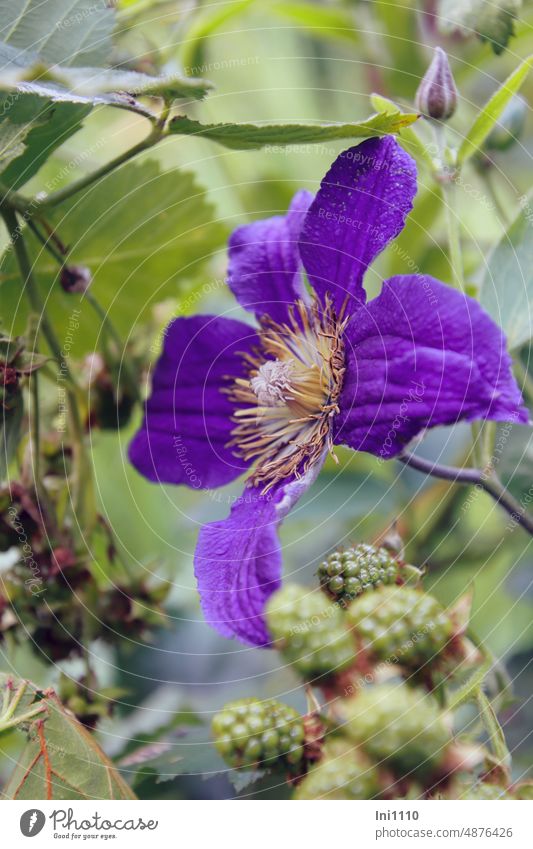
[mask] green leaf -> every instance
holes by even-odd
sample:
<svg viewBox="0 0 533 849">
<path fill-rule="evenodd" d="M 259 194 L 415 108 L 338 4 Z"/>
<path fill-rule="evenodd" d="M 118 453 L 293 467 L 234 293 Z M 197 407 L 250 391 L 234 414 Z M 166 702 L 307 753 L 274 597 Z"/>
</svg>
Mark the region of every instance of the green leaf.
<svg viewBox="0 0 533 849">
<path fill-rule="evenodd" d="M 213 209 L 191 174 L 179 171 L 161 172 L 157 163 L 147 160 L 128 163 L 101 180 L 85 192 L 58 206 L 48 217 L 64 244 L 71 246 L 67 259 L 70 263 L 88 266 L 93 275 L 91 290 L 110 316 L 120 333 L 126 336 L 135 324 L 147 318 L 155 304 L 165 298 L 180 295 L 185 281 L 190 289 L 197 283 L 209 257 L 226 239 L 226 230 L 215 218 Z M 26 230 L 29 249 L 35 262 L 34 272 L 59 336 L 62 340 L 70 331 L 72 310 L 78 309 L 70 352 L 73 357 L 81 356 L 97 344 L 100 328 L 90 304 L 81 297 L 64 293 L 59 284 L 57 263 Z M 16 325 L 23 331 L 27 310 L 25 299 L 19 300 L 22 285 L 12 252 L 8 252 L 0 266 L 0 288 L 3 306 L 7 314 L 16 316 Z"/>
<path fill-rule="evenodd" d="M 321 6 L 312 2 L 276 2 L 271 6 L 270 11 L 294 22 L 300 27 L 309 30 L 315 37 L 346 41 L 352 44 L 359 44 L 361 39 L 360 32 L 355 26 L 354 17 L 350 10 L 336 7 Z"/>
<path fill-rule="evenodd" d="M 103 65 L 108 59 L 112 49 L 111 36 L 115 21 L 113 8 L 105 3 L 92 0 L 49 0 L 45 3 L 41 0 L 0 0 L 0 39 L 16 48 L 36 52 L 43 62 L 53 65 L 57 64 L 83 66 L 88 65 Z"/>
<path fill-rule="evenodd" d="M 21 125 L 13 124 L 8 118 L 0 123 L 0 169 L 7 167 L 11 161 L 19 156 L 24 152 L 25 146 L 21 139 Z"/>
<path fill-rule="evenodd" d="M 30 179 L 55 149 L 81 127 L 81 122 L 91 107 L 66 103 L 54 105 L 47 99 L 28 93 L 22 94 L 18 88 L 21 79 L 28 70 L 27 62 L 36 62 L 36 55 L 18 51 L 6 44 L 0 43 L 0 148 L 0 172 L 4 184 L 13 189 Z"/>
<path fill-rule="evenodd" d="M 124 799 L 136 799 L 134 793 L 89 733 L 63 706 L 52 691 L 40 692 L 33 688 L 33 697 L 36 702 L 40 697 L 45 705 L 41 718 L 35 719 L 29 727 L 27 744 L 18 758 L 15 769 L 3 790 L 4 796 L 10 799 L 39 800 Z"/>
<path fill-rule="evenodd" d="M 197 99 L 203 98 L 211 86 L 209 82 L 191 77 L 186 77 L 176 72 L 154 76 L 127 70 L 90 67 L 46 66 L 38 54 L 28 51 L 16 51 L 10 45 L 0 42 L 0 90 L 13 92 L 9 99 L 5 99 L 4 114 L 8 114 L 19 95 L 32 95 L 59 103 L 65 102 L 89 105 L 109 105 L 131 110 L 154 118 L 153 113 L 137 101 L 137 97 L 158 96 L 170 102 L 178 98 Z"/>
<path fill-rule="evenodd" d="M 492 96 L 478 115 L 462 141 L 458 152 L 457 161 L 458 165 L 462 165 L 466 161 L 481 148 L 485 140 L 502 114 L 506 106 L 514 95 L 519 91 L 527 76 L 533 64 L 533 55 L 529 55 L 508 77 Z"/>
<path fill-rule="evenodd" d="M 93 107 L 70 103 L 52 104 L 34 96 L 28 95 L 17 100 L 4 121 L 0 116 L 0 139 L 4 138 L 12 126 L 18 128 L 18 135 L 11 141 L 14 146 L 10 153 L 0 164 L 0 173 L 3 184 L 11 189 L 17 189 L 33 177 L 52 153 L 56 149 L 81 128 L 83 120 Z M 28 106 L 36 117 L 24 124 L 11 124 L 16 112 L 27 113 Z"/>
<path fill-rule="evenodd" d="M 419 161 L 423 163 L 430 171 L 434 171 L 434 162 L 427 146 L 411 126 L 407 126 L 401 130 L 401 141 L 406 150 Z M 398 106 L 392 101 L 378 94 L 373 93 L 370 98 L 372 106 L 380 113 L 391 115 L 395 115 L 400 111 Z"/>
<path fill-rule="evenodd" d="M 91 59 L 96 63 L 106 59 L 110 44 L 104 50 L 91 50 L 93 24 L 100 38 L 103 24 L 114 20 L 111 11 L 85 0 L 73 3 L 53 0 L 53 9 L 30 2 L 19 8 L 17 3 L 10 4 L 13 15 L 2 29 L 2 36 L 10 43 L 0 42 L 0 90 L 4 91 L 0 116 L 0 173 L 11 165 L 2 182 L 14 190 L 32 177 L 55 149 L 80 128 L 83 119 L 95 105 L 107 105 L 126 109 L 155 120 L 155 114 L 139 101 L 139 97 L 154 96 L 161 97 L 170 102 L 177 98 L 199 99 L 205 95 L 210 86 L 206 81 L 189 78 L 175 72 L 154 77 L 132 71 L 87 67 L 85 60 Z M 74 55 L 64 49 L 67 44 L 81 48 L 81 54 Z M 23 126 L 19 114 L 28 110 L 32 113 Z M 57 32 L 63 33 L 60 44 L 56 44 Z M 18 133 L 13 125 L 21 125 Z M 5 4 L 0 0 L 0 12 Z"/>
<path fill-rule="evenodd" d="M 162 97 L 170 101 L 181 98 L 201 99 L 212 86 L 209 82 L 191 77 L 186 77 L 176 72 L 166 75 L 154 76 L 127 70 L 103 69 L 86 67 L 82 68 L 70 68 L 57 66 L 51 69 L 40 70 L 35 80 L 17 82 L 16 88 L 18 92 L 33 94 L 59 102 L 66 101 L 80 103 L 111 105 L 146 113 L 146 108 L 136 103 L 135 98 L 145 96 L 153 96 Z M 0 88 L 3 83 L 0 76 Z M 34 73 L 30 68 L 28 74 Z"/>
<path fill-rule="evenodd" d="M 210 139 L 219 143 L 228 148 L 238 150 L 252 150 L 271 145 L 275 146 L 297 144 L 312 144 L 335 140 L 359 138 L 395 133 L 413 123 L 419 117 L 415 114 L 397 113 L 380 113 L 358 123 L 320 124 L 287 124 L 267 125 L 223 123 L 213 124 L 202 124 L 185 116 L 178 116 L 171 121 L 169 127 L 171 134 L 192 135 Z"/>
<path fill-rule="evenodd" d="M 533 204 L 523 197 L 524 207 L 489 257 L 481 289 L 480 302 L 507 335 L 508 345 L 511 350 L 517 349 L 533 337 L 533 240 L 532 236 Z"/>
</svg>

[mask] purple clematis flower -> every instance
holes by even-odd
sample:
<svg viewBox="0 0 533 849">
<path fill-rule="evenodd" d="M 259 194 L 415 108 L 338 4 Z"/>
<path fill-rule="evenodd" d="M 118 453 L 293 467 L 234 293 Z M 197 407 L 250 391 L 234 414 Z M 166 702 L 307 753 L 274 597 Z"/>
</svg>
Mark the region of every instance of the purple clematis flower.
<svg viewBox="0 0 533 849">
<path fill-rule="evenodd" d="M 370 263 L 403 228 L 416 191 L 416 165 L 392 137 L 370 139 L 340 154 L 326 175 L 315 198 L 303 190 L 296 195 L 287 214 L 238 228 L 229 243 L 229 287 L 242 307 L 255 315 L 255 326 L 217 316 L 177 317 L 168 327 L 142 426 L 129 447 L 130 462 L 149 480 L 205 488 L 219 487 L 249 471 L 244 491 L 226 519 L 206 525 L 200 531 L 195 558 L 195 570 L 205 618 L 221 633 L 258 647 L 270 643 L 262 613 L 268 596 L 280 585 L 281 556 L 277 527 L 316 478 L 326 455 L 339 443 L 387 459 L 396 456 L 414 436 L 429 427 L 479 419 L 527 422 L 528 415 L 512 373 L 503 333 L 476 301 L 426 275 L 407 275 L 386 280 L 378 297 L 367 303 L 362 279 Z"/>
</svg>

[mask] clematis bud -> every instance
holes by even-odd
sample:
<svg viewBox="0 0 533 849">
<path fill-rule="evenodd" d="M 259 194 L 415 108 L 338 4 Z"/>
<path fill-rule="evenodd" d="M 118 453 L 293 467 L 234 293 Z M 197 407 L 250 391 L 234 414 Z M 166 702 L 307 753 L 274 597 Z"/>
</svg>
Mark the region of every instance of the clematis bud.
<svg viewBox="0 0 533 849">
<path fill-rule="evenodd" d="M 424 115 L 435 120 L 445 121 L 452 117 L 456 109 L 458 94 L 446 53 L 438 46 L 432 61 L 418 88 L 415 100 L 417 109 Z"/>
<path fill-rule="evenodd" d="M 78 293 L 82 294 L 86 292 L 92 281 L 92 275 L 88 268 L 83 266 L 64 266 L 61 271 L 60 282 L 64 291 L 70 293 Z"/>
</svg>

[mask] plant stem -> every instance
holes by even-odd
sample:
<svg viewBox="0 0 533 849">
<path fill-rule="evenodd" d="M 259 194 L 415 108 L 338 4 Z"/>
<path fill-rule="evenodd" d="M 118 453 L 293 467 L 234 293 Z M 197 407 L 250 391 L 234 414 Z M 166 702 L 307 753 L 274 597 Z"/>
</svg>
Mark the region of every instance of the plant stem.
<svg viewBox="0 0 533 849">
<path fill-rule="evenodd" d="M 1 716 L 2 722 L 6 721 L 12 718 L 27 688 L 27 682 L 21 682 L 14 694 L 12 699 L 8 701 L 7 705 Z"/>
<path fill-rule="evenodd" d="M 526 512 L 523 507 L 505 488 L 496 476 L 480 469 L 474 468 L 459 468 L 437 464 L 414 455 L 405 452 L 397 458 L 403 463 L 421 472 L 437 478 L 463 484 L 476 486 L 482 489 L 494 499 L 512 518 L 516 523 L 533 536 L 533 517 Z"/>
<path fill-rule="evenodd" d="M 451 156 L 447 146 L 445 126 L 440 123 L 432 122 L 435 139 L 440 163 L 442 198 L 445 210 L 450 263 L 452 271 L 454 287 L 464 292 L 465 287 L 460 236 L 460 223 L 457 213 L 456 182 L 455 184 L 456 173 L 451 171 L 449 161 Z"/>
<path fill-rule="evenodd" d="M 24 713 L 5 721 L 0 716 L 0 735 L 4 732 L 9 731 L 26 722 L 27 722 L 46 711 L 46 706 L 43 701 Z"/>
<path fill-rule="evenodd" d="M 449 249 L 449 257 L 453 275 L 454 285 L 458 290 L 465 291 L 465 286 L 460 235 L 460 224 L 456 209 L 456 186 L 454 180 L 444 181 L 442 186 L 443 192 L 443 200 L 445 209 Z"/>
<path fill-rule="evenodd" d="M 107 332 L 117 348 L 119 356 L 123 353 L 125 347 L 119 334 L 107 311 L 101 305 L 91 292 L 87 290 L 84 295 L 85 298 L 100 318 L 104 328 Z M 139 402 L 142 400 L 139 385 L 132 370 L 128 361 L 127 357 L 122 357 L 120 363 L 121 368 L 124 373 L 126 382 L 128 389 L 135 401 Z"/>
<path fill-rule="evenodd" d="M 487 658 L 463 685 L 451 695 L 446 708 L 451 712 L 455 711 L 459 706 L 466 702 L 477 700 L 477 694 L 485 679 L 493 666 L 493 658 Z"/>
<path fill-rule="evenodd" d="M 47 251 L 48 251 L 58 264 L 61 269 L 65 263 L 65 256 L 61 254 L 53 244 L 50 237 L 44 236 L 34 222 L 29 218 L 26 224 Z"/>
<path fill-rule="evenodd" d="M 151 132 L 141 141 L 99 168 L 59 190 L 41 199 L 25 197 L 5 186 L 0 183 L 0 207 L 16 211 L 24 215 L 25 222 L 42 210 L 53 207 L 68 199 L 80 191 L 90 186 L 123 164 L 161 141 L 166 135 L 166 125 L 170 110 L 169 104 L 165 104 L 158 119 L 153 125 Z"/>
<path fill-rule="evenodd" d="M 500 223 L 506 228 L 510 222 L 509 216 L 501 200 L 495 184 L 495 173 L 493 167 L 489 167 L 484 171 L 485 182 L 492 200 L 494 204 L 495 210 L 500 219 Z"/>
<path fill-rule="evenodd" d="M 18 223 L 16 214 L 10 207 L 5 206 L 0 210 L 9 233 L 26 293 L 32 309 L 38 315 L 38 323 L 66 382 L 66 390 L 69 403 L 68 408 L 69 421 L 72 437 L 74 478 L 73 495 L 73 508 L 80 525 L 84 525 L 81 519 L 83 499 L 83 489 L 91 479 L 90 465 L 85 455 L 83 431 L 78 404 L 76 384 L 62 354 L 60 345 L 46 313 L 45 306 L 33 275 L 32 268 L 21 227 Z"/>
<path fill-rule="evenodd" d="M 55 358 L 62 367 L 68 382 L 75 386 L 74 381 L 61 353 L 61 348 L 45 311 L 45 307 L 33 276 L 32 267 L 20 226 L 14 211 L 8 207 L 2 207 L 2 215 L 9 233 L 27 296 L 33 311 L 37 314 L 40 327 Z"/>
<path fill-rule="evenodd" d="M 169 111 L 166 106 L 162 112 L 161 116 L 155 124 L 147 137 L 123 153 L 106 163 L 98 169 L 49 195 L 40 202 L 39 209 L 49 209 L 63 202 L 84 189 L 89 187 L 126 162 L 152 147 L 165 137 L 165 126 Z"/>
<path fill-rule="evenodd" d="M 32 433 L 32 455 L 33 477 L 36 489 L 38 492 L 40 488 L 40 424 L 39 401 L 39 394 L 38 373 L 31 374 L 31 415 Z"/>
<path fill-rule="evenodd" d="M 477 691 L 476 698 L 481 719 L 488 735 L 491 747 L 501 767 L 507 772 L 511 769 L 511 757 L 506 743 L 504 734 L 491 703 L 480 686 Z"/>
<path fill-rule="evenodd" d="M 94 296 L 89 289 L 84 293 L 84 297 L 95 311 L 101 320 L 104 328 L 116 346 L 119 354 L 124 351 L 125 346 L 109 315 Z M 50 238 L 43 235 L 34 222 L 28 220 L 27 224 L 35 235 L 45 248 L 57 262 L 60 268 L 65 267 L 65 257 L 53 245 Z M 138 384 L 126 358 L 121 360 L 121 367 L 125 376 L 129 391 L 134 399 L 138 401 L 142 400 Z"/>
<path fill-rule="evenodd" d="M 533 379 L 518 355 L 513 362 L 513 367 L 523 394 L 532 404 L 533 402 Z"/>
<path fill-rule="evenodd" d="M 32 207 L 38 206 L 38 201 L 26 198 L 4 185 L 0 183 L 0 206 L 7 206 L 25 215 L 29 213 Z"/>
</svg>

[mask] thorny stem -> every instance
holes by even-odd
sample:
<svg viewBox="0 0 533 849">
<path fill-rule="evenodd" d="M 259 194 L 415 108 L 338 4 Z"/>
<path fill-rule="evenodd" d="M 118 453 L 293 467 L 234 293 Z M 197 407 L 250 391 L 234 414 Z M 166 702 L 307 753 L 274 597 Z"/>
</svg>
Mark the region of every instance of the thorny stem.
<svg viewBox="0 0 533 849">
<path fill-rule="evenodd" d="M 126 162 L 158 143 L 167 136 L 166 124 L 170 113 L 170 104 L 165 104 L 159 117 L 153 124 L 151 132 L 141 141 L 96 170 L 43 198 L 28 198 L 0 184 L 0 204 L 18 212 L 27 220 L 34 215 L 39 214 L 40 210 L 54 207 L 96 182 Z"/>
<path fill-rule="evenodd" d="M 494 474 L 477 468 L 461 468 L 441 465 L 406 452 L 403 452 L 398 459 L 403 463 L 421 472 L 436 478 L 478 487 L 482 489 L 494 499 L 512 518 L 518 524 L 533 537 L 533 517 L 526 512 L 524 508 L 506 489 Z"/>
<path fill-rule="evenodd" d="M 31 374 L 31 406 L 32 438 L 32 455 L 33 477 L 37 491 L 40 486 L 40 455 L 41 451 L 40 440 L 40 425 L 39 402 L 39 394 L 38 373 Z"/>
<path fill-rule="evenodd" d="M 114 343 L 119 353 L 125 349 L 122 340 L 109 315 L 103 308 L 91 292 L 87 290 L 84 295 L 85 298 L 100 318 L 103 326 Z M 33 221 L 29 220 L 28 225 L 38 239 L 59 265 L 60 269 L 65 266 L 65 257 L 54 245 L 51 240 L 51 234 L 47 237 L 43 235 L 39 229 Z M 140 401 L 141 397 L 139 387 L 134 375 L 130 368 L 127 358 L 123 358 L 121 362 L 121 366 L 126 378 L 129 390 L 136 401 Z M 45 221 L 43 220 L 43 225 L 48 229 Z"/>
<path fill-rule="evenodd" d="M 68 412 L 73 441 L 74 478 L 73 499 L 73 507 L 76 515 L 82 514 L 83 490 L 87 485 L 90 466 L 85 456 L 82 425 L 78 405 L 75 383 L 61 352 L 61 348 L 45 310 L 33 273 L 24 238 L 15 213 L 10 207 L 4 206 L 1 211 L 10 237 L 26 293 L 32 309 L 38 316 L 39 325 L 54 356 L 65 377 L 68 402 Z"/>
<path fill-rule="evenodd" d="M 169 113 L 169 106 L 165 105 L 159 118 L 146 138 L 99 168 L 76 181 L 53 193 L 42 200 L 39 205 L 41 209 L 47 209 L 56 206 L 86 188 L 90 186 L 123 164 L 156 144 L 166 136 L 166 123 Z"/>
</svg>

